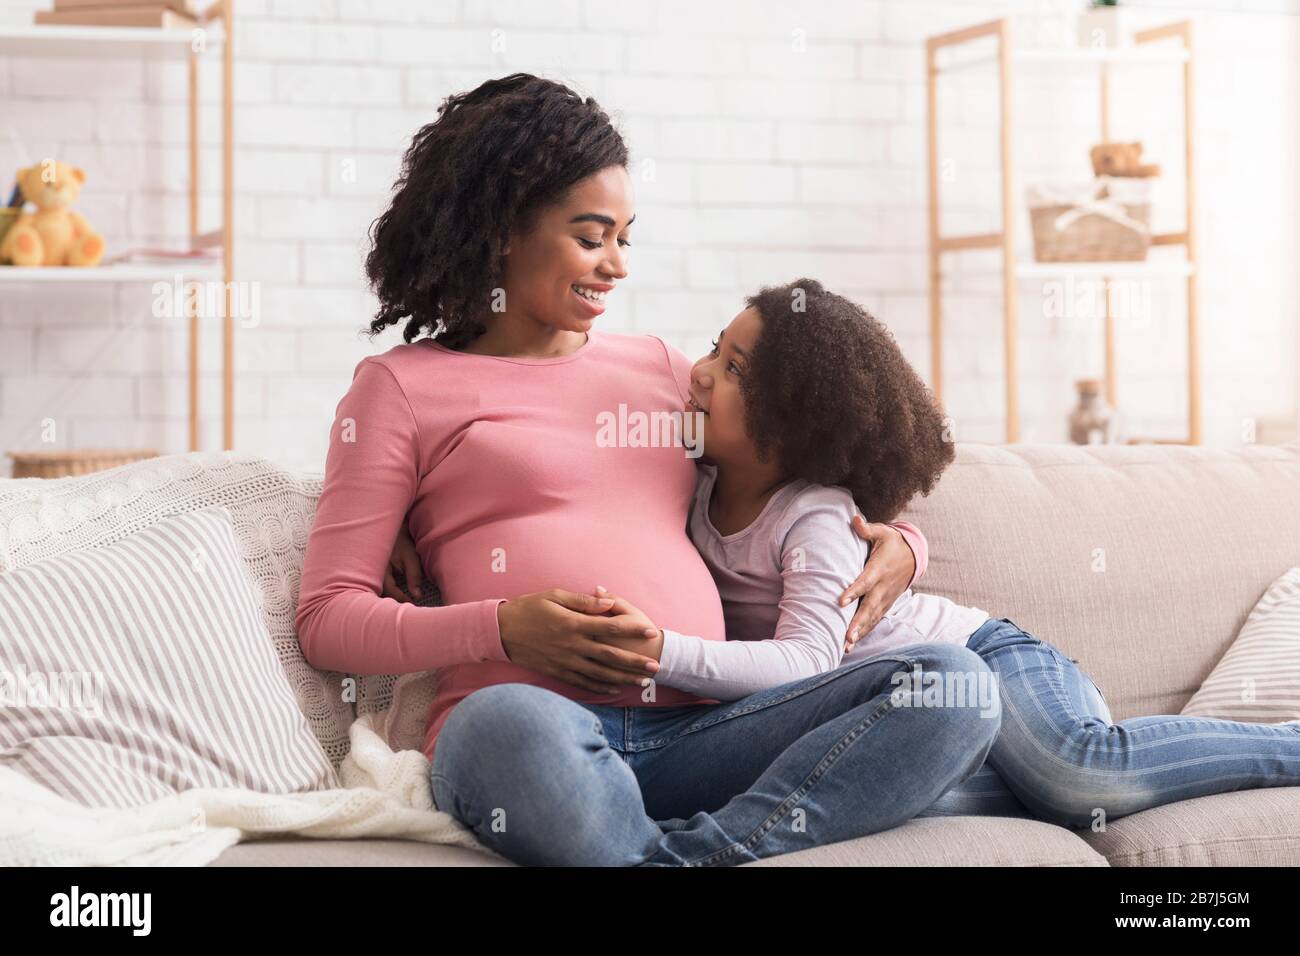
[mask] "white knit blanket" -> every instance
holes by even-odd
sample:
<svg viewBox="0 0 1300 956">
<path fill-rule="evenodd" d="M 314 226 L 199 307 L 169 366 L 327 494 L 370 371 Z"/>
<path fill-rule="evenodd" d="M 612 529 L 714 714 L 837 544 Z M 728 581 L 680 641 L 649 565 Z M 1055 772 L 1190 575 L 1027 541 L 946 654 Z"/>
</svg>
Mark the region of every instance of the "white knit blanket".
<svg viewBox="0 0 1300 956">
<path fill-rule="evenodd" d="M 339 768 L 344 788 L 280 795 L 241 790 L 194 789 L 139 807 L 128 809 L 87 808 L 56 795 L 9 768 L 0 766 L 0 866 L 206 865 L 235 843 L 260 837 L 291 836 L 322 838 L 396 838 L 471 848 L 494 856 L 458 820 L 434 807 L 429 780 L 429 760 L 418 750 L 393 751 L 378 734 L 372 714 L 354 720 L 349 730 L 351 749 Z"/>
</svg>

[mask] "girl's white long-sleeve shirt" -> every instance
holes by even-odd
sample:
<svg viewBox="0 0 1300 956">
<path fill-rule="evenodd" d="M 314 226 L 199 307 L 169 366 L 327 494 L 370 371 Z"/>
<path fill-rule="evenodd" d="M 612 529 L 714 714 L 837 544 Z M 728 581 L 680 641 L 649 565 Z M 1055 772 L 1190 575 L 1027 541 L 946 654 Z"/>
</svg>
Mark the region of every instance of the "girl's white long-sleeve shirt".
<svg viewBox="0 0 1300 956">
<path fill-rule="evenodd" d="M 657 681 L 673 688 L 721 700 L 735 700 L 760 690 L 817 675 L 838 666 L 912 644 L 937 641 L 963 644 L 990 616 L 985 611 L 908 588 L 847 656 L 843 654 L 844 637 L 856 606 L 839 607 L 838 597 L 861 571 L 870 546 L 852 533 L 849 524 L 858 511 L 848 490 L 796 480 L 775 491 L 756 520 L 736 534 L 721 535 L 707 516 L 717 469 L 701 464 L 689 520 L 689 534 L 714 578 L 722 601 L 727 640 L 709 641 L 665 629 Z M 919 532 L 904 522 L 897 523 L 916 551 Z M 923 570 L 924 547 L 922 543 L 917 575 Z"/>
</svg>

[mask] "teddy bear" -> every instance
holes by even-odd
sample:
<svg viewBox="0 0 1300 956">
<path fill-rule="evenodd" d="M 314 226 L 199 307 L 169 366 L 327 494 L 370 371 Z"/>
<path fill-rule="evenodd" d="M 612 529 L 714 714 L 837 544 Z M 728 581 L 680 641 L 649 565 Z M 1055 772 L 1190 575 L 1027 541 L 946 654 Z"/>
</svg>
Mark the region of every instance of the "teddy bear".
<svg viewBox="0 0 1300 956">
<path fill-rule="evenodd" d="M 1104 143 L 1094 146 L 1089 153 L 1095 176 L 1132 177 L 1151 177 L 1160 175 L 1160 166 L 1156 164 L 1141 164 L 1141 155 L 1144 147 L 1140 141 L 1130 143 Z"/>
<path fill-rule="evenodd" d="M 106 250 L 103 237 L 95 231 L 84 217 L 70 208 L 78 197 L 86 175 L 82 169 L 61 161 L 48 160 L 18 171 L 17 186 L 22 199 L 35 205 L 36 212 L 20 214 L 0 242 L 0 262 L 20 266 L 97 266 Z"/>
</svg>

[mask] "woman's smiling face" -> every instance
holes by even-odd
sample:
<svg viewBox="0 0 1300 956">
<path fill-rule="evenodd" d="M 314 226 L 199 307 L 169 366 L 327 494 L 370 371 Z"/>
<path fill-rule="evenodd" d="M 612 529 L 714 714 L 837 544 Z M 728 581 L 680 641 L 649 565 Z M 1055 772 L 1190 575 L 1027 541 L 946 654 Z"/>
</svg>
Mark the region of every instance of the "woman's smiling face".
<svg viewBox="0 0 1300 956">
<path fill-rule="evenodd" d="M 635 216 L 632 183 L 626 168 L 611 165 L 577 183 L 562 202 L 545 207 L 535 217 L 532 227 L 526 234 L 513 233 L 505 254 L 505 308 L 512 313 L 518 310 L 535 321 L 562 331 L 586 332 L 605 308 L 604 299 L 627 274 L 629 229 Z"/>
<path fill-rule="evenodd" d="M 701 427 L 694 439 L 703 442 L 701 460 L 710 463 L 748 463 L 756 460 L 755 448 L 744 427 L 744 404 L 740 386 L 750 357 L 762 331 L 762 319 L 755 309 L 746 309 L 738 314 L 720 334 L 713 350 L 695 363 L 691 373 L 691 389 L 687 411 L 703 413 L 699 416 Z"/>
</svg>

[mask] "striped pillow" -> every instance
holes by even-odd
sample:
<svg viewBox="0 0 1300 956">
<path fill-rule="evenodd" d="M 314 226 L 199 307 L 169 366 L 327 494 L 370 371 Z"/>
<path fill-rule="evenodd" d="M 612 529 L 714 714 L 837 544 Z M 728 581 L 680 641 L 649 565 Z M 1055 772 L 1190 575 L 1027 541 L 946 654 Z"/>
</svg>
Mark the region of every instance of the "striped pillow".
<svg viewBox="0 0 1300 956">
<path fill-rule="evenodd" d="M 92 807 L 131 807 L 195 787 L 246 788 L 271 794 L 338 787 L 336 774 L 303 717 L 274 652 L 241 558 L 228 511 L 215 509 L 170 517 L 106 547 L 68 552 L 0 575 L 0 762 L 75 802 Z"/>
<path fill-rule="evenodd" d="M 1182 711 L 1186 715 L 1271 724 L 1300 719 L 1300 566 L 1285 572 L 1271 585 L 1252 611 L 1235 641 Z"/>
</svg>

